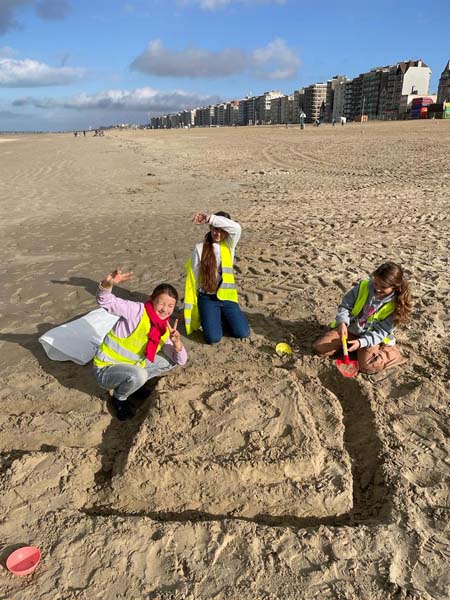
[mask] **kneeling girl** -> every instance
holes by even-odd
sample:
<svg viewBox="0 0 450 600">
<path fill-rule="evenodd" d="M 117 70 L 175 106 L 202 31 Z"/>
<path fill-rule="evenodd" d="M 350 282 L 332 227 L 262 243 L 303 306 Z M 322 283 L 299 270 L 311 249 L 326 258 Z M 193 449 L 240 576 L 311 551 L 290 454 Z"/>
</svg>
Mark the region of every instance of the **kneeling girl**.
<svg viewBox="0 0 450 600">
<path fill-rule="evenodd" d="M 188 334 L 202 327 L 205 340 L 208 344 L 214 344 L 221 340 L 223 333 L 223 324 L 227 327 L 232 337 L 244 339 L 250 335 L 249 325 L 239 306 L 233 267 L 235 249 L 241 234 L 241 226 L 230 218 L 228 213 L 220 211 L 212 215 L 204 213 L 196 213 L 193 218 L 193 222 L 197 224 L 209 224 L 209 230 L 202 243 L 196 244 L 186 267 L 185 307 L 184 311 L 186 330 Z"/>
</svg>

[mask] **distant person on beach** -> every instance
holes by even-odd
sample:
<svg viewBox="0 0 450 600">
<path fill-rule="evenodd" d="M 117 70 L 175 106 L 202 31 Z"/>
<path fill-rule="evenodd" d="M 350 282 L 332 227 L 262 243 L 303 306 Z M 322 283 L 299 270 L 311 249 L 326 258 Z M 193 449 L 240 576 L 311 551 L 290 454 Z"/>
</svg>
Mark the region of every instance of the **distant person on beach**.
<svg viewBox="0 0 450 600">
<path fill-rule="evenodd" d="M 234 277 L 233 265 L 235 249 L 241 235 L 241 226 L 230 218 L 228 213 L 221 211 L 215 214 L 197 213 L 193 216 L 193 223 L 200 225 L 205 224 L 209 225 L 209 230 L 202 243 L 196 244 L 186 266 L 185 306 L 184 311 L 186 330 L 187 334 L 202 328 L 205 341 L 210 345 L 219 342 L 223 335 L 223 325 L 227 328 L 232 337 L 243 339 L 250 335 L 249 325 L 239 306 L 237 292 Z"/>
<path fill-rule="evenodd" d="M 99 285 L 96 296 L 98 305 L 111 313 L 120 317 L 99 347 L 93 361 L 96 380 L 101 387 L 113 391 L 112 402 L 117 418 L 122 421 L 131 418 L 133 414 L 128 398 L 145 384 L 150 379 L 162 375 L 177 365 L 184 365 L 187 361 L 187 354 L 177 329 L 177 319 L 172 327 L 169 320 L 176 306 L 178 294 L 174 287 L 166 283 L 159 284 L 153 291 L 148 301 L 144 303 L 120 299 L 112 293 L 112 286 L 131 279 L 132 273 L 115 270 L 105 277 Z"/>
<path fill-rule="evenodd" d="M 395 343 L 394 330 L 395 326 L 404 324 L 409 318 L 411 311 L 411 300 L 409 288 L 401 267 L 394 262 L 386 262 L 376 269 L 370 278 L 362 281 L 345 294 L 339 307 L 335 321 L 331 325 L 332 329 L 315 342 L 313 346 L 315 352 L 322 356 L 333 356 L 342 349 L 342 337 L 346 336 L 348 340 L 348 352 L 356 352 L 360 372 L 372 374 L 405 362 Z"/>
</svg>

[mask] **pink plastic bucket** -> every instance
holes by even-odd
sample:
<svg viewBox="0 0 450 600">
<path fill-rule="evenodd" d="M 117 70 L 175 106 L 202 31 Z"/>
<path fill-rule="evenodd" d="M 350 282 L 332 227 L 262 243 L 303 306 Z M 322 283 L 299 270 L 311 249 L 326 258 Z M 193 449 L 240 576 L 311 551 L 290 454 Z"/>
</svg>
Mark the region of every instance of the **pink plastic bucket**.
<svg viewBox="0 0 450 600">
<path fill-rule="evenodd" d="M 7 569 L 12 573 L 18 576 L 24 576 L 33 572 L 36 568 L 40 561 L 41 553 L 37 547 L 29 546 L 25 546 L 13 551 L 8 557 L 6 563 Z"/>
</svg>

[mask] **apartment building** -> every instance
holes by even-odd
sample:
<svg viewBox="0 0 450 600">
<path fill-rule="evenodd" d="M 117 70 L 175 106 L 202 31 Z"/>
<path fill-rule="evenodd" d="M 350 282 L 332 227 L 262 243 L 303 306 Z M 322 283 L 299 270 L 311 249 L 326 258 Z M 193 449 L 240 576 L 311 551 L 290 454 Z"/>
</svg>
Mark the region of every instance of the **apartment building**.
<svg viewBox="0 0 450 600">
<path fill-rule="evenodd" d="M 245 113 L 245 118 L 244 125 L 255 125 L 257 122 L 257 118 L 256 107 L 257 97 L 253 96 L 249 96 L 244 100 L 245 106 L 244 115 Z"/>
<path fill-rule="evenodd" d="M 184 126 L 191 127 L 195 125 L 195 119 L 196 109 L 188 109 L 181 112 L 181 124 Z"/>
<path fill-rule="evenodd" d="M 280 98 L 280 121 L 282 124 L 289 123 L 294 123 L 294 95 L 285 95 Z"/>
<path fill-rule="evenodd" d="M 272 91 L 266 92 L 256 98 L 255 107 L 255 115 L 256 123 L 261 124 L 269 124 L 271 121 L 271 101 L 280 98 L 285 94 L 279 91 Z"/>
<path fill-rule="evenodd" d="M 195 121 L 195 126 L 209 127 L 213 125 L 214 123 L 215 108 L 212 104 L 208 107 L 201 107 L 196 110 Z"/>
<path fill-rule="evenodd" d="M 217 126 L 224 126 L 225 122 L 225 104 L 219 104 L 214 106 L 214 115 L 213 124 Z"/>
<path fill-rule="evenodd" d="M 326 97 L 325 104 L 325 113 L 324 115 L 325 121 L 330 122 L 333 118 L 333 113 L 335 93 L 336 88 L 339 87 L 342 82 L 347 81 L 347 77 L 342 75 L 336 75 L 331 79 L 327 81 Z"/>
<path fill-rule="evenodd" d="M 316 83 L 304 88 L 304 104 L 303 109 L 306 115 L 307 122 L 314 122 L 316 119 L 323 118 L 325 110 L 325 106 L 327 89 L 327 83 Z"/>
<path fill-rule="evenodd" d="M 369 71 L 361 74 L 352 80 L 350 85 L 346 84 L 345 89 L 347 97 L 344 101 L 344 115 L 348 118 L 357 118 L 364 113 L 370 119 L 394 119 L 399 117 L 402 96 L 413 94 L 422 95 L 428 95 L 431 70 L 421 59 L 416 61 L 403 61 L 396 64 L 373 68 Z"/>
<path fill-rule="evenodd" d="M 401 111 L 402 97 L 412 95 L 421 96 L 425 96 L 429 94 L 429 88 L 431 73 L 431 69 L 421 60 L 413 61 L 403 61 L 389 67 L 387 74 L 382 78 L 381 85 L 380 94 L 379 117 L 385 119 L 397 119 Z"/>
<path fill-rule="evenodd" d="M 346 77 L 345 79 L 338 82 L 334 88 L 333 93 L 333 101 L 331 115 L 331 119 L 335 121 L 339 120 L 343 116 L 347 116 L 345 111 L 346 99 L 346 95 L 347 89 L 351 83 Z"/>
<path fill-rule="evenodd" d="M 449 60 L 441 74 L 439 81 L 437 100 L 438 103 L 450 101 L 450 62 Z"/>
<path fill-rule="evenodd" d="M 226 103 L 225 108 L 225 115 L 224 117 L 225 125 L 229 126 L 233 125 L 237 125 L 239 122 L 239 107 L 240 103 L 238 100 L 234 100 Z"/>
<path fill-rule="evenodd" d="M 292 122 L 299 123 L 300 117 L 299 119 L 300 112 L 304 111 L 304 98 L 305 94 L 304 92 L 304 88 L 302 88 L 294 91 L 293 114 L 293 118 Z"/>
<path fill-rule="evenodd" d="M 282 123 L 281 114 L 281 105 L 282 97 L 278 97 L 280 98 L 276 98 L 272 99 L 270 106 L 270 123 L 273 124 L 278 124 Z"/>
</svg>

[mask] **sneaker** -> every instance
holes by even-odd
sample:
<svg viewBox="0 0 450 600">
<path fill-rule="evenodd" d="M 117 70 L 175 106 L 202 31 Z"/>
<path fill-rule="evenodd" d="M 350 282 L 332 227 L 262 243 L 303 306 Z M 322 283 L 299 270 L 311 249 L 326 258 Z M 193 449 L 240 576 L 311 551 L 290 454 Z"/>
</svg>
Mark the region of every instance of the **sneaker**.
<svg viewBox="0 0 450 600">
<path fill-rule="evenodd" d="M 123 421 L 130 419 L 134 416 L 134 414 L 128 401 L 128 400 L 121 401 L 113 397 L 112 402 L 113 400 L 113 406 L 116 416 L 118 420 Z"/>
</svg>

